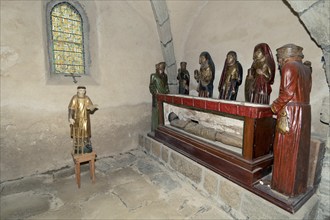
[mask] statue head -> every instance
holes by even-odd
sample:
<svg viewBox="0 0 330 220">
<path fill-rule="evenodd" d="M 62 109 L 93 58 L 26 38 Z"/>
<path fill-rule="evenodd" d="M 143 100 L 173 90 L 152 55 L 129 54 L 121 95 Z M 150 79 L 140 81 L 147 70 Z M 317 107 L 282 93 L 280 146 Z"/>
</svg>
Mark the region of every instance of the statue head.
<svg viewBox="0 0 330 220">
<path fill-rule="evenodd" d="M 187 62 L 181 62 L 180 65 L 181 70 L 186 70 L 186 68 Z"/>
<path fill-rule="evenodd" d="M 211 56 L 207 51 L 205 51 L 201 53 L 199 57 L 199 63 L 203 69 L 204 66 L 204 68 L 206 67 L 210 67 L 210 70 L 211 68 L 213 78 L 214 78 L 215 70 L 215 66 Z"/>
<path fill-rule="evenodd" d="M 179 118 L 174 112 L 170 112 L 168 116 L 169 123 L 170 122 L 171 122 L 175 120 L 178 120 Z"/>
<path fill-rule="evenodd" d="M 159 65 L 159 73 L 161 74 L 165 73 L 166 62 L 165 64 L 165 62 L 161 62 L 157 65 Z"/>
<path fill-rule="evenodd" d="M 302 60 L 304 57 L 303 52 L 302 54 L 303 48 L 294 44 L 287 44 L 281 47 L 276 50 L 277 52 L 277 59 L 280 66 L 281 66 L 285 63 L 288 58 L 295 58 L 299 60 Z"/>
<path fill-rule="evenodd" d="M 208 52 L 205 51 L 201 53 L 199 57 L 199 64 L 204 65 L 202 64 L 207 64 L 209 59 L 210 59 L 210 56 Z"/>
<path fill-rule="evenodd" d="M 77 89 L 77 94 L 79 98 L 81 98 L 85 97 L 86 91 L 86 87 L 84 86 L 78 86 Z"/>
<path fill-rule="evenodd" d="M 230 66 L 234 64 L 235 64 L 235 63 L 237 60 L 237 55 L 235 51 L 229 51 L 227 54 L 226 60 L 226 64 Z"/>
<path fill-rule="evenodd" d="M 265 57 L 263 52 L 261 48 L 258 48 L 258 49 L 254 51 L 253 58 L 253 60 L 260 60 L 264 58 Z"/>
</svg>

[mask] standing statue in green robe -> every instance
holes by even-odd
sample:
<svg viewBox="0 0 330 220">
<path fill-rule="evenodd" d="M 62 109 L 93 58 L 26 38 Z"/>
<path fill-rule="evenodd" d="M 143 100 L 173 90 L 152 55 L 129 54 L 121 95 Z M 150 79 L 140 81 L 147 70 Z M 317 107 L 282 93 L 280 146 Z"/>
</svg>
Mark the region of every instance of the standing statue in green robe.
<svg viewBox="0 0 330 220">
<path fill-rule="evenodd" d="M 153 131 L 157 128 L 158 124 L 158 108 L 157 103 L 156 94 L 167 94 L 169 93 L 168 80 L 167 75 L 165 72 L 165 62 L 161 62 L 157 64 L 156 65 L 156 73 L 151 74 L 150 79 L 149 89 L 151 94 L 152 94 L 152 116 L 151 127 L 151 131 Z"/>
</svg>

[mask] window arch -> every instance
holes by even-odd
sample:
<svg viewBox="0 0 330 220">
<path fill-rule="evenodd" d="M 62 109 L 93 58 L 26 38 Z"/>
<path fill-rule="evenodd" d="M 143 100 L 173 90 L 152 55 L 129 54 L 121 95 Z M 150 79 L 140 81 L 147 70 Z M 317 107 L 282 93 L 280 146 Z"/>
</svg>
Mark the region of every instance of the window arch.
<svg viewBox="0 0 330 220">
<path fill-rule="evenodd" d="M 64 2 L 65 3 L 60 3 L 54 6 L 51 12 L 52 43 L 53 61 L 54 69 L 55 73 L 78 74 L 84 74 L 85 70 L 84 53 L 82 19 L 78 11 L 72 6 L 68 3 Z"/>
<path fill-rule="evenodd" d="M 89 73 L 89 66 L 88 35 L 88 21 L 85 12 L 81 6 L 77 1 L 66 1 L 54 0 L 47 3 L 47 30 L 48 48 L 50 72 L 51 77 L 56 77 L 56 78 L 69 75 L 79 76 L 88 75 Z"/>
</svg>

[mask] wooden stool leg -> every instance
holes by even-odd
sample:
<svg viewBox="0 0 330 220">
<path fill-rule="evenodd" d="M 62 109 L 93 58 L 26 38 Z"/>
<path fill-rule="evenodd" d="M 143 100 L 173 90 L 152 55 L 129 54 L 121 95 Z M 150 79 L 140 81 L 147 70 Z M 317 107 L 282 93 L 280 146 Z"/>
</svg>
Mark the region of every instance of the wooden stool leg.
<svg viewBox="0 0 330 220">
<path fill-rule="evenodd" d="M 76 176 L 78 187 L 79 189 L 80 187 L 80 162 L 76 163 L 76 167 L 77 173 L 76 171 Z"/>
<path fill-rule="evenodd" d="M 90 167 L 91 165 L 90 170 L 91 174 L 92 182 L 95 183 L 95 159 L 93 158 L 90 162 Z"/>
<path fill-rule="evenodd" d="M 92 163 L 90 159 L 89 163 L 90 175 L 91 180 L 92 178 L 92 173 L 93 175 L 92 170 Z"/>
<path fill-rule="evenodd" d="M 75 176 L 76 182 L 78 185 L 78 166 L 76 160 L 75 162 Z"/>
</svg>

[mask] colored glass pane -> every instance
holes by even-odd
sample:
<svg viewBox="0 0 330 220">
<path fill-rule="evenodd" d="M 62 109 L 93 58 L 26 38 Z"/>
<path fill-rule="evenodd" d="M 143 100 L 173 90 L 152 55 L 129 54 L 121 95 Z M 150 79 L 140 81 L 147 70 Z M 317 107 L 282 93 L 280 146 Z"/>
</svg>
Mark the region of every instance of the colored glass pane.
<svg viewBox="0 0 330 220">
<path fill-rule="evenodd" d="M 82 32 L 82 20 L 80 15 L 72 6 L 67 3 L 60 3 L 54 7 L 51 13 L 52 33 L 53 51 L 54 67 L 55 73 L 83 74 L 85 72 L 84 63 L 83 33 Z"/>
</svg>

